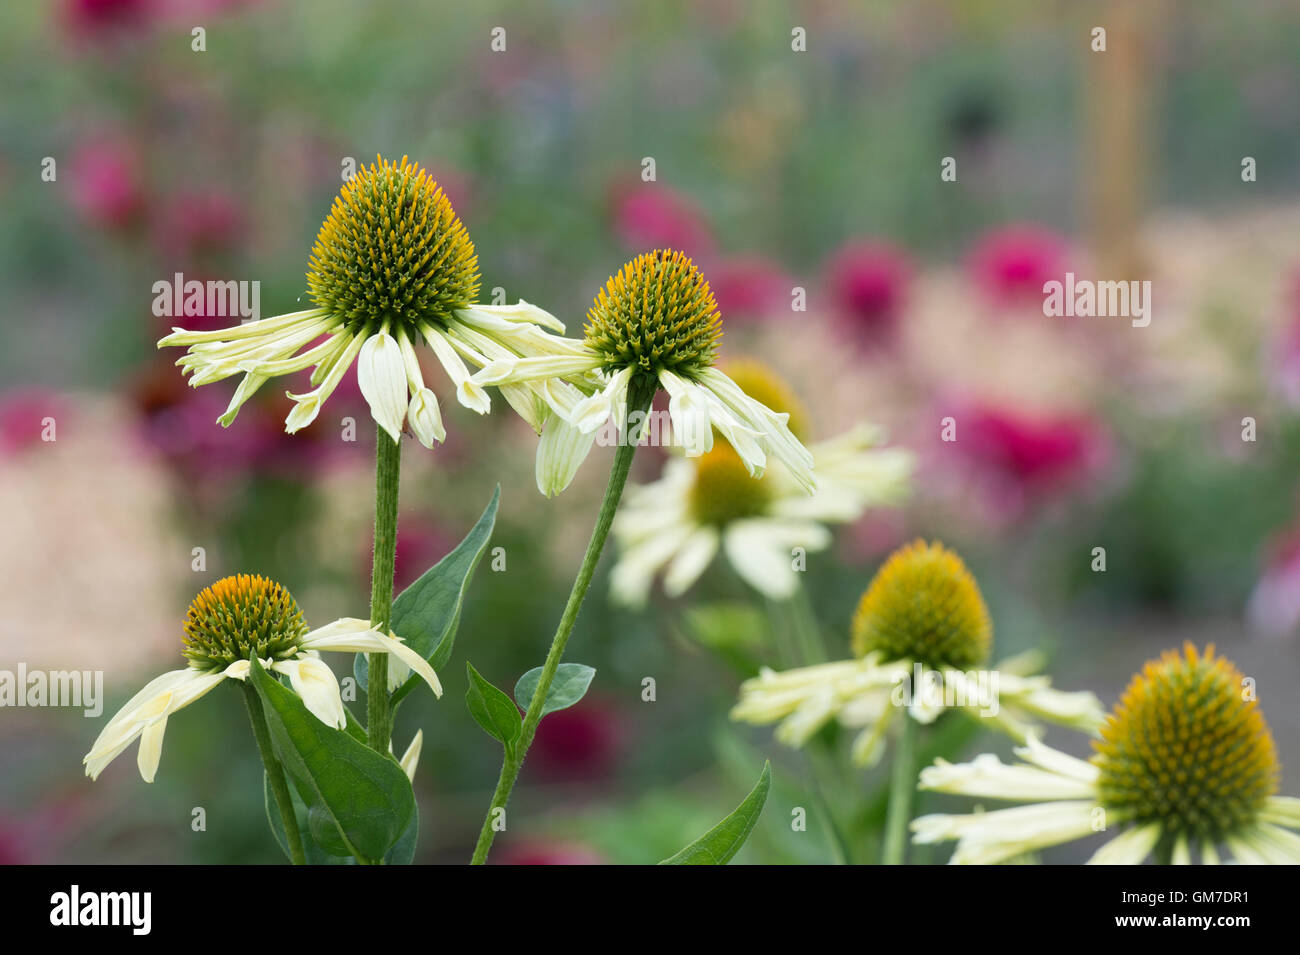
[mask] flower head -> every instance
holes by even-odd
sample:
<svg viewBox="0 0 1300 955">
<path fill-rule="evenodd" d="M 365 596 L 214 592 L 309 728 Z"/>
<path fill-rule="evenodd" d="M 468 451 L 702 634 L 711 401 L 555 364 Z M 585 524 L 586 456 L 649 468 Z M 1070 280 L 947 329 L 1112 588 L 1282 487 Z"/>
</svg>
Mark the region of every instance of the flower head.
<svg viewBox="0 0 1300 955">
<path fill-rule="evenodd" d="M 1022 742 L 1030 738 L 1039 719 L 1095 732 L 1104 715 L 1093 693 L 1056 691 L 1046 677 L 1034 675 L 1041 663 L 1033 653 L 1004 660 L 992 669 L 982 669 L 992 650 L 992 624 L 977 584 L 958 556 L 940 544 L 916 541 L 893 554 L 869 584 L 852 622 L 852 647 L 858 658 L 776 672 L 766 668 L 743 685 L 731 718 L 755 724 L 778 723 L 777 740 L 800 747 L 831 720 L 860 731 L 852 746 L 853 760 L 867 766 L 880 759 L 888 730 L 896 714 L 904 710 L 917 722 L 930 723 L 949 708 L 966 713 Z"/>
<path fill-rule="evenodd" d="M 1300 829 L 1300 799 L 1276 796 L 1280 771 L 1273 739 L 1239 669 L 1209 648 L 1202 654 L 1188 643 L 1181 654 L 1171 650 L 1137 674 L 1101 729 L 1092 760 L 1085 762 L 1031 740 L 1017 753 L 1026 765 L 1006 766 L 990 754 L 957 766 L 941 761 L 921 772 L 921 788 L 1033 804 L 967 816 L 931 815 L 913 821 L 918 843 L 958 839 L 953 863 L 995 863 L 1030 850 L 1071 841 L 1116 826 L 1121 830 L 1096 852 L 1090 862 L 1138 864 L 1155 850 L 1175 863 L 1188 863 L 1197 849 L 1203 862 L 1218 863 L 1221 844 L 1240 862 L 1300 863 L 1300 836 L 1289 830 Z"/>
<path fill-rule="evenodd" d="M 881 568 L 862 597 L 852 623 L 852 648 L 859 657 L 878 651 L 885 660 L 910 659 L 936 669 L 948 667 L 962 669 L 983 665 L 991 654 L 992 624 L 978 585 L 959 556 L 937 542 L 929 544 L 919 540 L 896 551 Z"/>
<path fill-rule="evenodd" d="M 190 660 L 187 667 L 164 674 L 151 681 L 109 720 L 84 760 L 87 775 L 96 779 L 106 766 L 139 737 L 138 767 L 145 782 L 152 782 L 158 766 L 168 716 L 205 695 L 226 679 L 247 680 L 254 654 L 265 668 L 288 677 L 293 690 L 301 697 L 306 708 L 325 723 L 340 729 L 346 725 L 346 715 L 337 680 L 331 669 L 317 658 L 320 651 L 390 654 L 389 689 L 395 689 L 414 671 L 441 697 L 441 684 L 427 661 L 393 634 L 383 635 L 364 620 L 347 617 L 310 632 L 293 597 L 282 585 L 259 575 L 238 575 L 221 579 L 198 594 L 190 605 L 184 625 L 183 654 Z"/>
<path fill-rule="evenodd" d="M 769 454 L 778 459 L 806 494 L 815 488 L 812 456 L 790 429 L 788 414 L 774 410 L 749 396 L 734 380 L 714 366 L 720 332 L 717 304 L 702 273 L 679 251 L 661 250 L 638 256 L 608 280 L 589 311 L 585 340 L 573 343 L 580 351 L 494 362 L 474 377 L 480 385 L 569 384 L 587 395 L 580 402 L 553 401 L 543 427 L 537 469 L 539 488 L 550 496 L 568 485 L 594 442 L 595 433 L 613 416 L 630 440 L 640 440 L 642 433 L 628 430 L 628 403 L 630 393 L 645 405 L 661 386 L 668 394 L 673 439 L 690 458 L 712 450 L 715 430 L 736 450 L 752 478 L 763 476 Z"/>
<path fill-rule="evenodd" d="M 664 250 L 639 255 L 608 280 L 588 313 L 585 342 L 602 360 L 602 370 L 611 375 L 626 369 L 655 375 L 667 371 L 693 380 L 714 363 L 721 332 L 717 305 L 707 281 L 689 258 L 680 252 Z"/>
<path fill-rule="evenodd" d="M 581 354 L 581 344 L 547 333 L 565 328 L 554 316 L 524 301 L 512 306 L 477 305 L 478 269 L 474 247 L 445 194 L 424 170 L 404 157 L 399 164 L 379 159 L 346 183 L 322 226 L 311 255 L 307 286 L 315 308 L 209 332 L 175 328 L 158 346 L 188 345 L 188 352 L 178 362 L 195 387 L 242 373 L 243 377 L 220 423 L 229 427 L 244 403 L 270 378 L 310 370 L 310 390 L 288 394 L 295 403 L 286 420 L 286 430 L 293 433 L 311 424 L 355 362 L 358 384 L 376 422 L 396 441 L 406 426 L 426 448 L 446 437 L 438 399 L 426 384 L 417 345 L 425 343 L 456 388 L 458 402 L 482 415 L 491 409 L 487 393 L 472 377 L 467 362 L 480 368 L 494 362 Z M 501 388 L 509 404 L 538 430 L 553 407 L 567 411 L 583 397 L 570 383 L 557 382 Z"/>
</svg>

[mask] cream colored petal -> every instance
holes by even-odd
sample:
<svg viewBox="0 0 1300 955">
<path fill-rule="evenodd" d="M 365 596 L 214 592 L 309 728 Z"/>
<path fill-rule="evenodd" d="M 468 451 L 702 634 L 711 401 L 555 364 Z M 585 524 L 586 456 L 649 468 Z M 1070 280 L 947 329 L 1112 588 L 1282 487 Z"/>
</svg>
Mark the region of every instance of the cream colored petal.
<svg viewBox="0 0 1300 955">
<path fill-rule="evenodd" d="M 430 389 L 424 388 L 413 395 L 407 413 L 407 419 L 415 436 L 424 447 L 432 449 L 435 444 L 445 440 L 446 433 L 436 396 Z"/>
<path fill-rule="evenodd" d="M 1088 865 L 1140 865 L 1154 849 L 1161 836 L 1161 827 L 1157 822 L 1127 830 L 1103 844 L 1088 861 Z"/>
<path fill-rule="evenodd" d="M 401 767 L 413 784 L 422 748 L 423 734 L 421 728 L 415 735 L 399 762 Z"/>
<path fill-rule="evenodd" d="M 940 759 L 920 772 L 919 788 L 980 798 L 1033 802 L 1063 799 L 1097 799 L 1096 785 L 1034 767 L 1005 765 L 993 754 L 983 754 L 968 763 L 952 764 Z"/>
<path fill-rule="evenodd" d="M 369 337 L 362 346 L 357 362 L 358 384 L 376 422 L 396 441 L 400 440 L 407 404 L 407 380 L 400 347 L 394 338 L 382 332 Z"/>
<path fill-rule="evenodd" d="M 538 444 L 535 463 L 535 476 L 539 491 L 548 498 L 553 497 L 569 486 L 579 468 L 590 452 L 595 440 L 595 432 L 583 433 L 579 428 L 554 413 L 546 419 Z"/>
<path fill-rule="evenodd" d="M 671 597 L 677 597 L 682 595 L 698 580 L 718 552 L 720 541 L 718 531 L 711 527 L 702 527 L 696 529 L 686 540 L 669 565 L 664 576 L 664 592 Z"/>
<path fill-rule="evenodd" d="M 337 680 L 330 667 L 318 659 L 305 655 L 295 659 L 274 662 L 271 667 L 274 671 L 288 675 L 291 687 L 302 700 L 307 709 L 325 724 L 342 730 L 347 726 L 346 714 Z"/>
<path fill-rule="evenodd" d="M 1090 801 L 1060 801 L 965 815 L 936 814 L 918 817 L 911 823 L 915 843 L 932 843 L 955 839 L 960 841 L 950 861 L 954 864 L 995 864 L 1025 852 L 1082 838 L 1093 832 L 1093 815 L 1097 804 Z"/>
<path fill-rule="evenodd" d="M 661 383 L 670 396 L 669 411 L 675 441 L 681 445 L 688 457 L 699 456 L 711 450 L 713 445 L 713 428 L 710 418 L 710 400 L 706 390 L 668 371 L 662 371 L 659 376 Z"/>
<path fill-rule="evenodd" d="M 166 713 L 146 724 L 142 727 L 138 752 L 138 768 L 143 780 L 147 783 L 153 783 L 160 761 L 167 720 Z"/>
</svg>

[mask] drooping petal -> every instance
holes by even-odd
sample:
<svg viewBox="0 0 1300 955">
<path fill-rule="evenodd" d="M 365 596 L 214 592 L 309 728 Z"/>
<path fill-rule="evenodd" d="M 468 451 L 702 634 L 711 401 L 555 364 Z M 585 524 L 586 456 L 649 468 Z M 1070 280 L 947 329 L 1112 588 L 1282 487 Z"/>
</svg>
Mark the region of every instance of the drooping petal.
<svg viewBox="0 0 1300 955">
<path fill-rule="evenodd" d="M 164 713 L 142 727 L 138 752 L 137 765 L 143 780 L 147 783 L 153 783 L 160 761 L 168 714 Z"/>
<path fill-rule="evenodd" d="M 304 649 L 321 651 L 367 653 L 380 652 L 387 653 L 400 660 L 421 676 L 438 697 L 442 696 L 442 688 L 436 674 L 425 659 L 394 636 L 386 636 L 373 629 L 369 623 L 355 618 L 342 618 L 327 626 L 312 632 L 303 637 L 301 645 Z"/>
<path fill-rule="evenodd" d="M 457 397 L 460 404 L 480 414 L 487 414 L 490 409 L 490 398 L 482 386 L 473 381 L 467 368 L 451 342 L 438 330 L 426 324 L 421 326 L 420 330 L 446 372 L 457 388 Z"/>
<path fill-rule="evenodd" d="M 363 396 L 369 404 L 373 418 L 396 442 L 400 440 L 407 404 L 407 380 L 400 347 L 390 335 L 381 332 L 369 337 L 361 347 L 357 365 L 358 383 Z"/>
<path fill-rule="evenodd" d="M 584 433 L 577 427 L 555 414 L 551 414 L 545 421 L 536 454 L 535 473 L 538 489 L 546 497 L 553 497 L 568 487 L 582 463 L 589 454 L 595 440 L 595 433 Z"/>
<path fill-rule="evenodd" d="M 662 371 L 658 379 L 670 395 L 669 412 L 673 428 L 674 440 L 683 447 L 688 457 L 696 457 L 708 452 L 713 447 L 713 428 L 709 409 L 710 401 L 706 390 L 668 371 Z"/>
<path fill-rule="evenodd" d="M 446 432 L 441 416 L 436 396 L 429 388 L 423 388 L 412 397 L 407 413 L 407 419 L 416 438 L 427 448 L 432 449 L 435 444 L 445 440 Z"/>
<path fill-rule="evenodd" d="M 701 527 L 694 531 L 683 544 L 667 568 L 664 578 L 664 592 L 671 597 L 681 596 L 698 580 L 716 555 L 719 549 L 720 540 L 718 531 L 712 527 Z"/>
<path fill-rule="evenodd" d="M 952 764 L 941 759 L 920 771 L 919 788 L 947 793 L 1013 801 L 1036 801 L 1097 798 L 1096 785 L 1035 767 L 1006 765 L 993 754 L 981 754 L 969 763 Z"/>
<path fill-rule="evenodd" d="M 325 724 L 343 730 L 347 724 L 345 711 L 337 679 L 328 665 L 308 654 L 295 659 L 274 662 L 271 667 L 275 671 L 289 676 L 291 686 L 301 699 L 308 710 Z"/>
<path fill-rule="evenodd" d="M 351 366 L 365 340 L 358 334 L 350 340 L 345 348 L 329 361 L 327 371 L 320 383 L 314 390 L 300 395 L 287 393 L 290 398 L 295 401 L 295 405 L 286 418 L 286 432 L 293 433 L 311 424 L 318 415 L 324 403 L 337 387 L 343 375 Z"/>
</svg>

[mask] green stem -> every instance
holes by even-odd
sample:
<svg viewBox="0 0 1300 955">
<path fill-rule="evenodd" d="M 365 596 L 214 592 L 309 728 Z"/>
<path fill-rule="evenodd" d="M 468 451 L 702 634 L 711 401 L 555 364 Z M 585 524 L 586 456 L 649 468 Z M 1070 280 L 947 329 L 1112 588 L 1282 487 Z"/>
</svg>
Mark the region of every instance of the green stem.
<svg viewBox="0 0 1300 955">
<path fill-rule="evenodd" d="M 296 865 L 304 865 L 306 861 L 304 848 L 286 778 L 282 768 L 273 751 L 268 728 L 260 699 L 250 681 L 244 681 L 243 689 L 255 740 L 279 811 L 292 863 Z"/>
<path fill-rule="evenodd" d="M 374 627 L 385 634 L 390 630 L 393 599 L 398 500 L 401 459 L 401 445 L 377 427 L 375 517 L 370 620 Z M 390 699 L 387 691 L 388 673 L 388 656 L 384 653 L 369 653 L 368 657 L 367 738 L 370 747 L 385 756 L 389 752 L 392 729 Z"/>
<path fill-rule="evenodd" d="M 893 763 L 882 860 L 884 865 L 900 865 L 905 863 L 908 825 L 910 821 L 912 797 L 916 787 L 915 756 L 916 732 L 916 722 L 907 711 L 903 709 L 901 731 L 897 740 Z"/>
<path fill-rule="evenodd" d="M 818 624 L 813 613 L 806 590 L 800 585 L 787 602 L 794 629 L 803 659 L 804 666 L 827 662 L 828 657 Z"/>
<path fill-rule="evenodd" d="M 476 844 L 471 864 L 480 865 L 485 863 L 495 837 L 494 810 L 505 809 L 542 715 L 542 709 L 600 557 L 627 480 L 636 446 L 625 427 L 623 441 L 617 449 L 600 510 L 582 563 L 565 607 L 543 667 L 540 679 L 526 711 L 521 732 L 513 749 L 506 753 L 495 791 Z M 653 379 L 645 380 L 638 376 L 629 384 L 628 413 L 647 412 L 657 387 Z"/>
</svg>

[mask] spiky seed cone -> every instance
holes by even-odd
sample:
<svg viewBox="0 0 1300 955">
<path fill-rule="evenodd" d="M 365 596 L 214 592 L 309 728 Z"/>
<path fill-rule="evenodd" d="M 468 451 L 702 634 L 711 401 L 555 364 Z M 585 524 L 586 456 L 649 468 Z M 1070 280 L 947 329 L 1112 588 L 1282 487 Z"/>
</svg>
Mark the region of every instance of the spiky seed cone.
<svg viewBox="0 0 1300 955">
<path fill-rule="evenodd" d="M 966 669 L 984 665 L 992 649 L 992 623 L 979 587 L 959 556 L 937 542 L 929 544 L 919 539 L 895 552 L 877 573 L 861 599 L 852 623 L 852 648 L 859 657 L 879 650 L 886 660 L 909 659 L 937 669 L 947 667 Z"/>
<path fill-rule="evenodd" d="M 301 639 L 308 629 L 301 612 L 289 591 L 277 583 L 261 576 L 240 574 L 221 579 L 199 593 L 189 607 L 184 625 L 184 655 L 195 665 L 204 669 L 223 668 L 238 660 L 246 660 L 254 650 L 259 659 L 287 659 L 298 652 Z"/>
<path fill-rule="evenodd" d="M 440 186 L 418 165 L 404 157 L 399 164 L 378 158 L 376 163 L 362 168 L 345 184 L 322 225 L 311 254 L 308 281 L 310 296 L 317 306 L 344 321 L 354 333 L 385 322 L 410 326 L 423 320 L 442 325 L 452 312 L 475 302 L 479 286 L 477 255 L 467 232 Z"/>
<path fill-rule="evenodd" d="M 769 484 L 764 480 L 751 477 L 738 453 L 729 444 L 717 443 L 713 449 L 698 458 L 694 480 L 689 497 L 690 511 L 695 520 L 704 525 L 722 527 L 740 519 L 760 516 L 766 512 L 772 496 Z"/>
<path fill-rule="evenodd" d="M 787 425 L 796 438 L 805 443 L 809 436 L 807 424 L 808 418 L 805 408 L 792 388 L 765 363 L 751 358 L 726 362 L 723 369 L 745 394 L 778 413 L 789 414 Z"/>
<path fill-rule="evenodd" d="M 627 368 L 653 375 L 664 369 L 692 380 L 714 362 L 721 333 L 717 304 L 705 278 L 688 257 L 679 251 L 663 250 L 640 255 L 609 279 L 589 310 L 585 328 L 586 342 L 603 360 L 603 369 L 612 372 Z"/>
<path fill-rule="evenodd" d="M 1099 767 L 1100 802 L 1118 820 L 1144 824 L 1158 821 L 1166 831 L 1214 841 L 1251 822 L 1277 788 L 1280 771 L 1274 741 L 1255 700 L 1245 698 L 1242 673 L 1229 661 L 1215 656 L 1212 644 L 1202 656 L 1189 642 L 1181 654 L 1171 650 L 1136 674 L 1104 726 L 1092 761 Z"/>
</svg>

